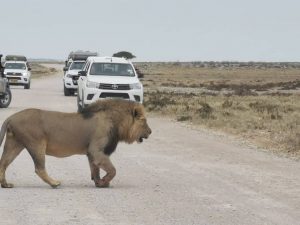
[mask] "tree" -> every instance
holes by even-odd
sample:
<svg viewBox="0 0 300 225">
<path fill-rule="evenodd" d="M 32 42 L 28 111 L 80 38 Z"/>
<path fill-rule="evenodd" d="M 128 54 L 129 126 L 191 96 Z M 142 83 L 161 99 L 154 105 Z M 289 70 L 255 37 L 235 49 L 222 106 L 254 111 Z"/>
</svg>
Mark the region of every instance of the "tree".
<svg viewBox="0 0 300 225">
<path fill-rule="evenodd" d="M 113 53 L 113 57 L 122 57 L 126 59 L 132 59 L 137 57 L 135 56 L 131 53 L 126 51 L 121 51 L 119 52 L 118 52 L 114 54 Z"/>
</svg>

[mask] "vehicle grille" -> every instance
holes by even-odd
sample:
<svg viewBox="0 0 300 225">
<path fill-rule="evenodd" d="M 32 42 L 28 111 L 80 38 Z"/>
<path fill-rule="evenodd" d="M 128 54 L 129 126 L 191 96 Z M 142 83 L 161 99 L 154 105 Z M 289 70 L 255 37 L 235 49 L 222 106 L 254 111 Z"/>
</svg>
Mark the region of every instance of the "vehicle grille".
<svg viewBox="0 0 300 225">
<path fill-rule="evenodd" d="M 18 76 L 22 76 L 22 73 L 20 73 L 8 72 L 7 75 L 13 75 Z"/>
<path fill-rule="evenodd" d="M 99 89 L 114 90 L 130 90 L 130 88 L 129 84 L 114 84 L 100 83 Z"/>
<path fill-rule="evenodd" d="M 129 95 L 126 93 L 107 93 L 103 92 L 105 93 L 101 93 L 100 98 L 118 98 L 129 99 Z"/>
<path fill-rule="evenodd" d="M 21 80 L 21 78 L 19 77 L 8 77 L 9 82 L 11 80 Z"/>
</svg>

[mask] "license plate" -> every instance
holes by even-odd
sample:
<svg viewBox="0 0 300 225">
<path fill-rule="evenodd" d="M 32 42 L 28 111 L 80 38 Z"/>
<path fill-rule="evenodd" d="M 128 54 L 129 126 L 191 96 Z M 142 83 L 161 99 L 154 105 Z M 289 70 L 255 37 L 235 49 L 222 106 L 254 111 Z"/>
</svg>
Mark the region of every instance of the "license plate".
<svg viewBox="0 0 300 225">
<path fill-rule="evenodd" d="M 9 82 L 12 83 L 17 83 L 19 81 L 16 79 L 10 79 Z"/>
<path fill-rule="evenodd" d="M 124 99 L 121 97 L 106 97 L 106 99 Z"/>
</svg>

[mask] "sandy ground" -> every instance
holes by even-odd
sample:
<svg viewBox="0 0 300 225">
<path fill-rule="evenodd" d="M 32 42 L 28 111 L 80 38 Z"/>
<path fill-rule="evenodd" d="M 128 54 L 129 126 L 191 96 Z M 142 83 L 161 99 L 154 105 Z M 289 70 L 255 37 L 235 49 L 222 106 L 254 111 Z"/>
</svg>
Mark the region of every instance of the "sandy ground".
<svg viewBox="0 0 300 225">
<path fill-rule="evenodd" d="M 90 224 L 123 224 L 133 225 L 150 224 L 173 225 L 230 224 L 234 225 L 289 224 L 293 225 L 300 224 L 300 163 L 289 159 L 280 158 L 269 153 L 250 148 L 204 131 L 194 130 L 183 125 L 163 118 L 149 117 L 149 124 L 153 132 L 151 137 L 143 143 L 130 145 L 120 144 L 111 158 L 117 169 L 117 175 L 108 189 L 97 189 L 91 180 L 88 163 L 85 156 L 75 156 L 63 159 L 47 157 L 47 168 L 50 175 L 54 178 L 62 181 L 62 186 L 57 189 L 52 189 L 35 175 L 32 161 L 25 149 L 7 170 L 7 180 L 15 184 L 14 189 L 0 189 L 0 225 L 55 224 Z M 69 112 L 76 111 L 76 97 L 63 97 L 62 80 L 62 73 L 50 77 L 32 80 L 32 89 L 26 91 L 20 87 L 12 87 L 13 101 L 8 109 L 0 109 L 0 124 L 10 115 L 25 108 L 32 107 Z"/>
</svg>

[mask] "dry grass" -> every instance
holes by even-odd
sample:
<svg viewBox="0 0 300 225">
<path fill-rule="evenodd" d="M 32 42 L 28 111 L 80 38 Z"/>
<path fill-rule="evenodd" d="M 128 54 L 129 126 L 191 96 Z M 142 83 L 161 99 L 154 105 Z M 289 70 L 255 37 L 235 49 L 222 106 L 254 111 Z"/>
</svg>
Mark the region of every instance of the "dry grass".
<svg viewBox="0 0 300 225">
<path fill-rule="evenodd" d="M 251 88 L 257 88 L 261 87 L 264 89 L 274 87 L 279 83 L 282 85 L 287 82 L 296 82 L 300 88 L 300 77 L 299 75 L 300 69 L 294 68 L 277 68 L 259 69 L 255 68 L 251 69 L 247 68 L 201 68 L 190 65 L 182 65 L 178 63 L 140 63 L 136 65 L 145 74 L 144 84 L 147 86 L 154 85 L 173 87 L 188 87 L 193 88 L 206 87 L 210 89 L 219 89 L 232 86 L 245 85 Z"/>
<path fill-rule="evenodd" d="M 32 77 L 35 78 L 39 77 L 53 74 L 57 72 L 57 70 L 55 68 L 47 67 L 43 65 L 42 65 L 39 63 L 30 63 L 31 69 L 32 69 L 31 74 L 32 72 Z"/>
<path fill-rule="evenodd" d="M 244 68 L 240 69 L 196 68 L 183 67 L 172 64 L 144 64 L 140 68 L 145 75 L 143 81 L 145 85 L 145 105 L 148 111 L 170 116 L 180 121 L 187 121 L 197 125 L 219 130 L 243 137 L 252 142 L 260 146 L 293 156 L 300 157 L 300 79 L 300 69 L 258 69 Z"/>
</svg>

